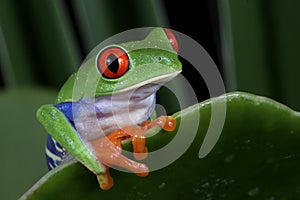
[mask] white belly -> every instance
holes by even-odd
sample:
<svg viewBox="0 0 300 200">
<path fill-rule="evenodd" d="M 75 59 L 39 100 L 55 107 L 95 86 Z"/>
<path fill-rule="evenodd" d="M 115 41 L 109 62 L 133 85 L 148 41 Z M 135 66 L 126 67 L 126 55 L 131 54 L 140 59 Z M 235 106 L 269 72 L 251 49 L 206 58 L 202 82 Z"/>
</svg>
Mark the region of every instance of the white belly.
<svg viewBox="0 0 300 200">
<path fill-rule="evenodd" d="M 80 108 L 74 122 L 75 127 L 82 137 L 88 140 L 93 140 L 108 134 L 116 130 L 128 125 L 135 125 L 140 123 L 146 120 L 150 117 L 153 112 L 155 108 L 155 100 L 156 92 L 160 86 L 158 85 L 148 85 L 134 91 L 108 96 L 99 97 L 94 99 L 84 99 L 79 102 Z"/>
</svg>

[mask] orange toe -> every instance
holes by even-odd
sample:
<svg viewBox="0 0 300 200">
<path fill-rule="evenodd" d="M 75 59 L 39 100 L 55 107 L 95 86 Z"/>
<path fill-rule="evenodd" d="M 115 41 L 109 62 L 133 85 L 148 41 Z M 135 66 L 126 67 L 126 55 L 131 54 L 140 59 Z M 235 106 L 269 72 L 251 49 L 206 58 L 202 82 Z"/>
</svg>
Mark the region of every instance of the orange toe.
<svg viewBox="0 0 300 200">
<path fill-rule="evenodd" d="M 167 131 L 174 131 L 176 127 L 176 121 L 173 117 L 169 116 L 167 116 L 166 115 L 165 120 L 163 124 L 162 128 Z"/>
</svg>

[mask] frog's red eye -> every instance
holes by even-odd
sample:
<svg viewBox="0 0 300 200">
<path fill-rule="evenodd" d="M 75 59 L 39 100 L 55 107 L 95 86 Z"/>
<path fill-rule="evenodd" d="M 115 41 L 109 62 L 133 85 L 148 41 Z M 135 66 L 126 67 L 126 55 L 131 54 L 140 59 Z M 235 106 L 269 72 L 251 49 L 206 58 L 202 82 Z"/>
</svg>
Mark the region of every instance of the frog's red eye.
<svg viewBox="0 0 300 200">
<path fill-rule="evenodd" d="M 97 65 L 98 69 L 103 76 L 110 79 L 118 78 L 125 74 L 128 71 L 129 67 L 129 59 L 126 53 L 123 49 L 116 47 L 111 47 L 104 49 L 99 55 L 97 59 Z"/>
<path fill-rule="evenodd" d="M 170 29 L 165 28 L 164 30 L 173 48 L 177 53 L 178 51 L 178 43 L 175 36 Z"/>
</svg>

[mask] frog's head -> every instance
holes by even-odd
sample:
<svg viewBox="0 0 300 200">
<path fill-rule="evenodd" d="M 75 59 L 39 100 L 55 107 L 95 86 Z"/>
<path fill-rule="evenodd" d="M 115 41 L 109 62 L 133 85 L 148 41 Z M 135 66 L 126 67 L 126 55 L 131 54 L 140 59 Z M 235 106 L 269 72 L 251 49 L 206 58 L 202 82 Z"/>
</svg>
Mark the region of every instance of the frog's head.
<svg viewBox="0 0 300 200">
<path fill-rule="evenodd" d="M 125 43 L 109 45 L 103 48 L 85 62 L 83 64 L 78 71 L 73 91 L 77 90 L 76 94 L 77 98 L 73 96 L 73 100 L 79 99 L 83 96 L 94 96 L 94 97 L 110 95 L 113 93 L 120 93 L 135 89 L 148 84 L 155 83 L 163 83 L 173 78 L 181 72 L 182 67 L 177 55 L 178 45 L 175 37 L 169 29 L 158 28 L 154 28 L 145 39 L 137 41 L 132 41 Z"/>
</svg>

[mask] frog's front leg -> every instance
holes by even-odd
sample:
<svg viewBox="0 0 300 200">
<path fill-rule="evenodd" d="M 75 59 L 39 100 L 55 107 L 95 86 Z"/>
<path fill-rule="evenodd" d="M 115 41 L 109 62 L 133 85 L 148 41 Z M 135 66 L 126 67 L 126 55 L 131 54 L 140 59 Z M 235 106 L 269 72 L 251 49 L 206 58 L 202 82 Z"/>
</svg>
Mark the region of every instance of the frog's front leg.
<svg viewBox="0 0 300 200">
<path fill-rule="evenodd" d="M 134 157 L 138 160 L 146 159 L 148 151 L 146 145 L 146 138 L 145 134 L 151 127 L 159 126 L 163 129 L 167 131 L 173 131 L 176 127 L 176 122 L 174 118 L 169 116 L 162 116 L 152 121 L 147 121 L 143 123 L 139 126 L 138 125 L 132 126 L 127 126 L 112 133 L 107 136 L 91 142 L 89 143 L 92 145 L 96 155 L 100 161 L 104 164 L 108 166 L 118 166 L 129 170 L 135 173 L 140 176 L 147 176 L 149 171 L 148 167 L 144 164 L 133 161 L 122 155 L 122 149 L 121 142 L 125 140 L 132 139 Z"/>
<path fill-rule="evenodd" d="M 118 130 L 112 133 L 105 137 L 99 138 L 98 140 L 90 141 L 90 143 L 92 146 L 98 159 L 105 165 L 108 166 L 116 166 L 124 168 L 135 173 L 140 176 L 147 176 L 148 174 L 149 169 L 148 168 L 145 164 L 139 163 L 129 159 L 123 155 L 122 154 L 122 149 L 121 142 L 123 141 L 131 138 L 131 136 L 126 130 L 126 129 L 130 129 L 133 127 L 129 126 Z"/>
</svg>

